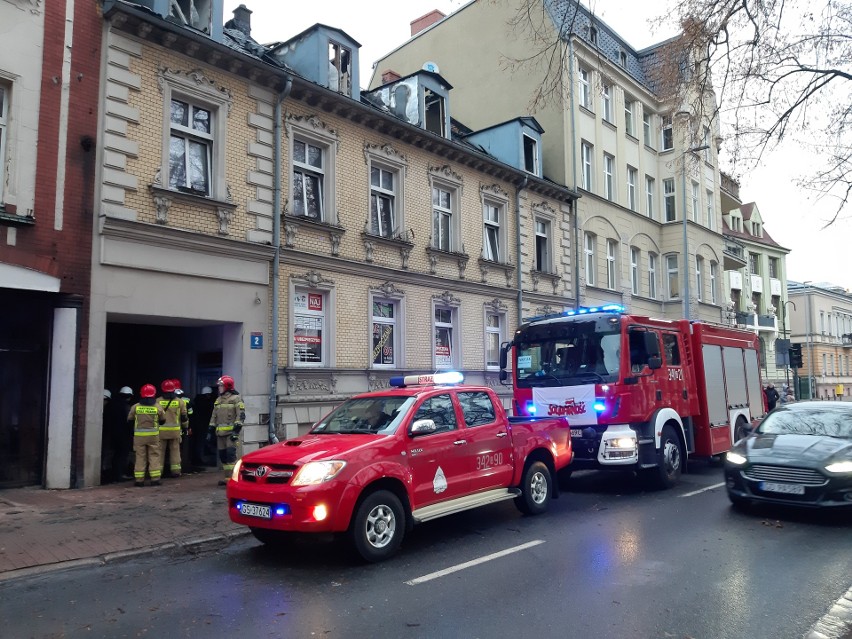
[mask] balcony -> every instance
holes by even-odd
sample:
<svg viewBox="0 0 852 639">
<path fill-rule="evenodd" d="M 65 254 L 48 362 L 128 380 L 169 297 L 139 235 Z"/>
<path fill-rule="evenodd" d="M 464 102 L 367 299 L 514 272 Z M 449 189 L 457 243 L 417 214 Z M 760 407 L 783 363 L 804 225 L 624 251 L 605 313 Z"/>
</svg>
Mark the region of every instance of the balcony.
<svg viewBox="0 0 852 639">
<path fill-rule="evenodd" d="M 842 347 L 847 348 L 852 348 L 852 333 L 848 334 L 843 334 L 841 337 L 841 343 Z"/>
<path fill-rule="evenodd" d="M 753 326 L 755 325 L 755 315 L 750 313 L 738 312 L 736 314 L 736 322 L 738 325 Z"/>
<path fill-rule="evenodd" d="M 723 269 L 729 271 L 735 271 L 744 268 L 748 265 L 746 254 L 745 245 L 738 240 L 728 235 L 723 235 L 724 246 L 723 249 Z"/>
<path fill-rule="evenodd" d="M 770 328 L 774 330 L 776 327 L 776 322 L 777 318 L 773 315 L 758 315 L 758 327 L 766 327 Z"/>
</svg>

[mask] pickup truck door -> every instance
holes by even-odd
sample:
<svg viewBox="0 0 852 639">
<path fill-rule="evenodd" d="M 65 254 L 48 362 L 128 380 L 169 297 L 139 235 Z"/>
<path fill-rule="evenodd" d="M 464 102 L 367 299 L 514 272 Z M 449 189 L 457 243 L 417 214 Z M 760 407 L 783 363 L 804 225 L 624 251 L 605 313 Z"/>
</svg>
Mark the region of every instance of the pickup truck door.
<svg viewBox="0 0 852 639">
<path fill-rule="evenodd" d="M 501 407 L 495 407 L 492 396 L 484 391 L 458 391 L 457 395 L 462 417 L 470 467 L 470 492 L 476 492 L 493 488 L 508 487 L 512 480 L 514 466 L 512 438 L 504 412 Z"/>
<path fill-rule="evenodd" d="M 468 461 L 469 457 L 468 446 L 464 431 L 460 429 L 454 405 L 449 392 L 426 398 L 415 410 L 409 425 L 420 419 L 432 419 L 439 428 L 439 431 L 414 437 L 407 433 L 407 449 L 413 487 L 413 497 L 412 510 L 469 493 Z"/>
</svg>

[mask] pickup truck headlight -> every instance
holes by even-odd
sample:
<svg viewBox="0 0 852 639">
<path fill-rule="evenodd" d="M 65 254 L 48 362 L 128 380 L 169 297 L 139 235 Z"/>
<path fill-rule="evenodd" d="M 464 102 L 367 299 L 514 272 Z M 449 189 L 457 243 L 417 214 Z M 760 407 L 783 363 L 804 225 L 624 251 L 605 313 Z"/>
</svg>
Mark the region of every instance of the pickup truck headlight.
<svg viewBox="0 0 852 639">
<path fill-rule="evenodd" d="M 835 473 L 852 473 L 852 461 L 842 461 L 829 464 L 825 468 L 828 472 Z"/>
<path fill-rule="evenodd" d="M 336 460 L 334 461 L 315 461 L 305 464 L 296 474 L 291 483 L 292 486 L 305 486 L 319 484 L 334 478 L 345 466 L 347 462 Z"/>
<path fill-rule="evenodd" d="M 239 479 L 242 462 L 241 459 L 236 462 L 232 472 L 231 480 L 236 481 L 240 480 Z"/>
<path fill-rule="evenodd" d="M 747 457 L 739 453 L 732 451 L 728 451 L 726 454 L 726 461 L 732 464 L 737 465 L 744 465 L 747 461 Z"/>
</svg>

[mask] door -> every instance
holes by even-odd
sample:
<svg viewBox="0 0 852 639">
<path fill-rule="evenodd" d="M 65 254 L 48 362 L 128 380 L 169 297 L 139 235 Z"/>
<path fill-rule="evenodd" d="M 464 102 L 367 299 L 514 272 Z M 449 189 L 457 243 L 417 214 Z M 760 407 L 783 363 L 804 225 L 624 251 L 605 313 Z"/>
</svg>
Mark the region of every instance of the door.
<svg viewBox="0 0 852 639">
<path fill-rule="evenodd" d="M 681 416 L 690 414 L 688 408 L 688 398 L 686 394 L 687 387 L 683 362 L 683 347 L 680 334 L 675 332 L 664 332 L 662 334 L 662 369 L 663 377 L 660 384 L 662 395 L 663 404 L 671 407 Z"/>
<path fill-rule="evenodd" d="M 512 441 L 507 424 L 497 418 L 498 413 L 493 404 L 491 395 L 484 391 L 466 391 L 456 393 L 461 411 L 470 467 L 470 492 L 476 492 L 493 488 L 508 487 L 512 479 L 514 463 Z"/>
</svg>

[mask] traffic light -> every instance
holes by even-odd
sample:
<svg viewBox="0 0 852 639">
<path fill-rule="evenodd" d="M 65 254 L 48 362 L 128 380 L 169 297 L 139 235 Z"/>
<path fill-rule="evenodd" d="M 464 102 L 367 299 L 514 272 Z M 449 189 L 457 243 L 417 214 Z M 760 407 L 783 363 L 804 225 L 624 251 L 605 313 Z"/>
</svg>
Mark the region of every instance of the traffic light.
<svg viewBox="0 0 852 639">
<path fill-rule="evenodd" d="M 803 364 L 802 357 L 802 344 L 791 344 L 789 352 L 790 366 L 797 369 L 802 368 Z"/>
</svg>

